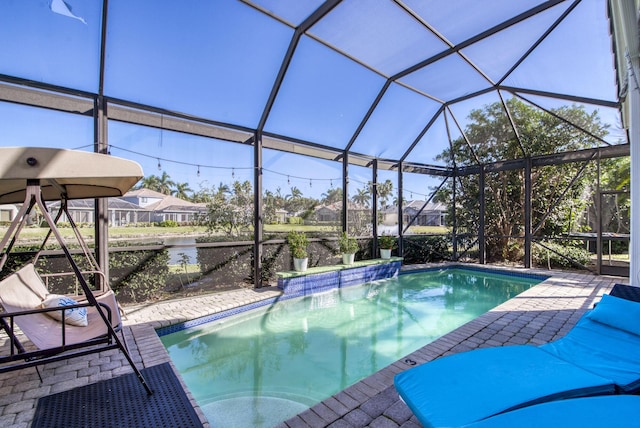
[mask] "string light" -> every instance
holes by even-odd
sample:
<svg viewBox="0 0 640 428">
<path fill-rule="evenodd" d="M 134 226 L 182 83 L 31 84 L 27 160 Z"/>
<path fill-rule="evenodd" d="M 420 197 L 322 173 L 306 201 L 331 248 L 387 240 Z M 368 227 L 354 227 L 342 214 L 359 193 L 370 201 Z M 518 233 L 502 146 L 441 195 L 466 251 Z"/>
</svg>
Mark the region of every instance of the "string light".
<svg viewBox="0 0 640 428">
<path fill-rule="evenodd" d="M 201 173 L 201 168 L 218 169 L 231 169 L 232 173 L 231 176 L 235 179 L 235 168 L 245 170 L 253 169 L 256 167 L 232 167 L 209 165 L 204 165 L 162 158 L 135 151 L 112 145 L 110 145 L 109 148 L 120 150 L 140 156 L 150 158 L 156 158 L 157 162 L 157 167 L 160 172 L 162 169 L 162 162 L 166 162 L 174 164 L 184 165 L 193 167 L 194 165 L 197 169 L 197 176 L 200 177 Z M 262 168 L 262 171 L 266 171 L 276 175 L 287 176 L 287 182 L 290 186 L 292 178 L 303 180 L 309 180 L 309 186 L 313 187 L 313 180 L 320 181 L 329 181 L 331 187 L 333 187 L 333 180 L 340 180 L 340 177 L 328 178 L 314 178 L 298 176 L 294 176 L 277 171 Z M 349 182 L 349 177 L 347 177 L 347 182 Z M 163 119 L 161 116 L 161 122 Z"/>
</svg>

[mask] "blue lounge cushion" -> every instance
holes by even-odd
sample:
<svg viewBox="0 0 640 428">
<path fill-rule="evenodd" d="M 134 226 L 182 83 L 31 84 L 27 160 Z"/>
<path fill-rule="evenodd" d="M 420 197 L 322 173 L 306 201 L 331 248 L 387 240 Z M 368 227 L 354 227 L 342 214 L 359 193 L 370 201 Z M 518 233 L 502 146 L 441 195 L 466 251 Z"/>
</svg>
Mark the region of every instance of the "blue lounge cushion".
<svg viewBox="0 0 640 428">
<path fill-rule="evenodd" d="M 600 302 L 593 311 L 589 312 L 579 320 L 577 324 L 562 338 L 553 342 L 540 346 L 542 350 L 593 373 L 612 380 L 623 393 L 634 393 L 640 390 L 640 337 L 624 329 L 602 323 L 591 315 L 601 307 Z"/>
<path fill-rule="evenodd" d="M 640 303 L 627 300 L 605 294 L 595 308 L 586 315 L 590 319 L 633 334 L 640 336 Z"/>
<path fill-rule="evenodd" d="M 440 358 L 398 374 L 394 381 L 397 390 L 403 400 L 425 427 L 447 427 L 460 426 L 518 408 L 552 400 L 583 396 L 612 394 L 616 390 L 612 381 L 576 366 L 534 346 L 520 345 L 476 350 Z"/>
<path fill-rule="evenodd" d="M 611 396 L 590 397 L 562 400 L 535 405 L 499 415 L 464 426 L 463 428 L 528 428 L 551 427 L 574 428 L 640 428 L 640 420 L 638 413 L 640 406 L 640 396 L 626 395 L 615 395 Z"/>
</svg>

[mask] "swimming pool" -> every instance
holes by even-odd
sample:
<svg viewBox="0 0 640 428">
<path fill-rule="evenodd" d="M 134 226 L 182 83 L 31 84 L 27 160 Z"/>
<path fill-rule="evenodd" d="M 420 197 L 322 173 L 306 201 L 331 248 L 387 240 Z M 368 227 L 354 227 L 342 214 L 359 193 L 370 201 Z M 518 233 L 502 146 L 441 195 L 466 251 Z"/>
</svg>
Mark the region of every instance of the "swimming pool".
<svg viewBox="0 0 640 428">
<path fill-rule="evenodd" d="M 395 278 L 342 288 L 305 297 L 287 300 L 195 327 L 162 336 L 162 341 L 175 365 L 212 426 L 239 427 L 270 427 L 316 404 L 467 322 L 527 289 L 543 279 L 491 273 L 483 270 L 454 268 L 403 274 Z"/>
</svg>

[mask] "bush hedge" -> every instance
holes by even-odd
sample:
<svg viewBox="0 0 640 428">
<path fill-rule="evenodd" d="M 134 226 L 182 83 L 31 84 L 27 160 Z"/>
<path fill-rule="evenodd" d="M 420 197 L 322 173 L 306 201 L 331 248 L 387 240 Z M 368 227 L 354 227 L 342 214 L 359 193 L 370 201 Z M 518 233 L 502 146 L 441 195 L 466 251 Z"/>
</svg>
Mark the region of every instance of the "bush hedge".
<svg viewBox="0 0 640 428">
<path fill-rule="evenodd" d="M 567 242 L 562 244 L 546 241 L 541 241 L 539 245 L 532 245 L 532 258 L 534 264 L 541 267 L 560 268 L 577 268 L 588 265 L 591 261 L 592 254 L 582 247 L 582 243 L 577 243 Z"/>
</svg>

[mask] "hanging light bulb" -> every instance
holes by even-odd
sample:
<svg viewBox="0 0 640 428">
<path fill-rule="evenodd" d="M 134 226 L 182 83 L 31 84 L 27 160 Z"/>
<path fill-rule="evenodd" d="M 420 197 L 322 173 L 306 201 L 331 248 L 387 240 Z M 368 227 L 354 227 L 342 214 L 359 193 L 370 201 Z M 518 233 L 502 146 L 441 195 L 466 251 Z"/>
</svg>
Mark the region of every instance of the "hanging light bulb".
<svg viewBox="0 0 640 428">
<path fill-rule="evenodd" d="M 330 188 L 333 188 L 332 178 L 331 180 L 330 178 Z"/>
<path fill-rule="evenodd" d="M 312 180 L 310 179 L 309 183 L 309 187 L 312 187 Z"/>
<path fill-rule="evenodd" d="M 200 177 L 200 165 L 198 165 L 197 168 L 197 177 Z"/>
<path fill-rule="evenodd" d="M 289 186 L 291 184 L 290 179 L 289 175 L 288 177 L 287 175 L 287 182 Z"/>
<path fill-rule="evenodd" d="M 157 159 L 158 161 L 157 167 L 160 172 L 162 168 L 161 163 L 159 158 Z"/>
<path fill-rule="evenodd" d="M 232 178 L 235 178 L 235 171 L 233 167 L 232 170 Z"/>
</svg>

